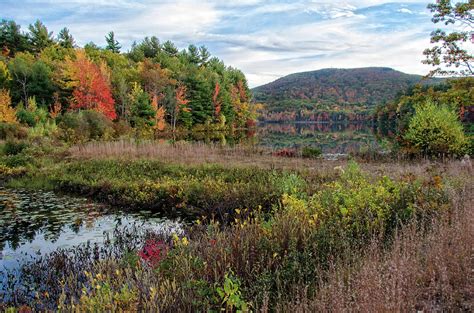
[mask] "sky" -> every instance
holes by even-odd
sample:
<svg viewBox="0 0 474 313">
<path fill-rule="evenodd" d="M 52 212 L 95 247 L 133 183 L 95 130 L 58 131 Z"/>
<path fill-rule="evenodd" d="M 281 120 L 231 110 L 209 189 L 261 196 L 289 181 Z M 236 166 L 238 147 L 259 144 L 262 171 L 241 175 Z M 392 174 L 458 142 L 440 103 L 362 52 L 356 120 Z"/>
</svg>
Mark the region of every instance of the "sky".
<svg viewBox="0 0 474 313">
<path fill-rule="evenodd" d="M 297 0 L 293 1 L 227 0 L 200 1 L 196 0 L 155 1 L 149 0 L 133 1 L 127 0 L 0 0 L 0 19 L 14 19 L 26 31 L 28 25 L 39 19 L 55 34 L 66 25 L 80 47 L 91 40 L 99 46 L 105 46 L 105 35 L 110 31 L 114 31 L 116 37 L 123 47 L 121 51 L 128 51 L 133 41 L 139 41 L 146 36 L 156 36 L 162 41 L 171 40 L 181 49 L 191 44 L 207 46 L 211 54 L 221 59 L 228 65 L 241 69 L 245 74 L 251 87 L 267 83 L 287 74 L 324 68 L 350 68 L 372 66 L 390 67 L 407 73 L 428 74 L 430 67 L 421 63 L 423 58 L 422 51 L 429 46 L 430 32 L 436 27 L 431 21 L 431 13 L 425 8 L 430 1 L 410 0 L 399 2 L 380 0 Z"/>
</svg>

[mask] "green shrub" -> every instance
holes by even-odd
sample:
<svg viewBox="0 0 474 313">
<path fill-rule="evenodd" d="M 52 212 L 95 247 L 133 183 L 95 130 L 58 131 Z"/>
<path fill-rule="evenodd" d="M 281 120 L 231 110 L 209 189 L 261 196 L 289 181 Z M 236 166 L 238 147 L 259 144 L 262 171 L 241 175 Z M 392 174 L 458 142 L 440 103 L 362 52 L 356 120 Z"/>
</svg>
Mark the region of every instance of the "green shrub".
<svg viewBox="0 0 474 313">
<path fill-rule="evenodd" d="M 323 151 L 319 148 L 308 146 L 302 148 L 302 157 L 305 158 L 318 158 L 321 156 L 322 152 Z"/>
<path fill-rule="evenodd" d="M 81 142 L 89 140 L 104 140 L 111 139 L 114 135 L 113 123 L 106 117 L 102 114 L 98 112 L 90 110 L 78 112 L 69 112 L 64 114 L 58 118 L 58 126 L 61 130 L 60 137 L 68 142 Z"/>
<path fill-rule="evenodd" d="M 6 155 L 16 155 L 20 153 L 28 147 L 28 144 L 24 142 L 20 141 L 10 141 L 10 140 L 6 142 L 3 148 L 3 153 Z"/>
<path fill-rule="evenodd" d="M 29 111 L 23 108 L 24 107 L 19 107 L 17 110 L 17 115 L 18 121 L 22 124 L 28 125 L 30 127 L 34 127 L 36 124 L 35 116 L 34 112 Z"/>
<path fill-rule="evenodd" d="M 441 154 L 456 155 L 462 155 L 468 152 L 468 141 L 464 133 L 463 127 L 455 111 L 445 105 L 438 106 L 430 102 L 422 104 L 415 105 L 415 113 L 409 123 L 408 129 L 404 135 L 407 146 L 412 149 L 415 153 L 420 153 L 427 156 L 433 156 Z"/>
<path fill-rule="evenodd" d="M 33 162 L 33 161 L 32 157 L 20 154 L 16 155 L 12 155 L 0 158 L 0 164 L 2 164 L 10 168 L 14 168 L 25 167 Z"/>
</svg>

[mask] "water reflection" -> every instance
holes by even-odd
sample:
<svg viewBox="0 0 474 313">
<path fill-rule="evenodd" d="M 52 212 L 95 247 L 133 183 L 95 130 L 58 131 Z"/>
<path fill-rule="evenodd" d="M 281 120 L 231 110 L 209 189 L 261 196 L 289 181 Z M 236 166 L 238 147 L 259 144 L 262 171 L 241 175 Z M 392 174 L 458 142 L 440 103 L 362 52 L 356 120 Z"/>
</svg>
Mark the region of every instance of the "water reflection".
<svg viewBox="0 0 474 313">
<path fill-rule="evenodd" d="M 381 150 L 380 146 L 381 130 L 375 128 L 373 124 L 368 122 L 336 123 L 314 123 L 309 122 L 291 123 L 281 123 L 277 122 L 268 123 L 262 122 L 254 128 L 245 130 L 221 131 L 192 132 L 174 135 L 168 134 L 160 134 L 160 140 L 182 140 L 195 142 L 212 143 L 217 143 L 231 146 L 239 144 L 242 145 L 255 145 L 273 149 L 290 148 L 298 148 L 304 146 L 308 146 L 319 147 L 324 154 L 347 154 L 359 152 L 364 149 Z"/>
<path fill-rule="evenodd" d="M 148 211 L 143 211 L 132 213 L 121 212 L 116 210 L 112 212 L 108 207 L 93 203 L 84 198 L 55 195 L 53 192 L 17 190 L 0 188 L 0 269 L 16 267 L 23 260 L 39 254 L 49 253 L 59 248 L 65 248 L 88 242 L 99 243 L 104 239 L 104 233 L 110 233 L 118 226 L 125 226 L 138 223 L 144 227 L 161 231 L 180 232 L 181 224 L 177 221 L 170 221 Z"/>
<path fill-rule="evenodd" d="M 274 148 L 298 148 L 304 146 L 309 146 L 318 147 L 326 154 L 346 154 L 358 152 L 365 149 L 380 149 L 379 141 L 374 131 L 374 127 L 368 123 L 265 123 L 258 126 L 258 143 L 262 146 Z"/>
</svg>

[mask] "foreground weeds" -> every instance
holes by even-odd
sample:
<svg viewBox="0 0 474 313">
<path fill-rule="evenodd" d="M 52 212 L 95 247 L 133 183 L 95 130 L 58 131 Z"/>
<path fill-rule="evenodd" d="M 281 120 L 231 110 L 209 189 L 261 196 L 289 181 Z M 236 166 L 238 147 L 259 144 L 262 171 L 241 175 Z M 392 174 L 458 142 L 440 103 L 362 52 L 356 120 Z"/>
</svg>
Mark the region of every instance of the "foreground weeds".
<svg viewBox="0 0 474 313">
<path fill-rule="evenodd" d="M 16 294 L 11 290 L 6 292 L 14 295 L 4 304 L 18 307 L 25 305 L 38 310 L 93 311 L 277 311 L 361 311 L 472 310 L 472 215 L 469 182 L 462 177 L 453 178 L 431 171 L 420 177 L 401 175 L 397 179 L 365 172 L 354 162 L 337 170 L 339 174 L 330 179 L 320 181 L 316 188 L 309 186 L 311 181 L 294 173 L 267 174 L 252 170 L 232 173 L 220 167 L 206 168 L 204 172 L 214 181 L 251 183 L 255 173 L 263 176 L 257 183 L 279 190 L 271 207 L 226 207 L 229 218 L 222 220 L 208 215 L 196 221 L 181 234 L 157 234 L 138 229 L 116 232 L 114 241 L 107 241 L 103 247 L 83 247 L 55 253 L 49 257 L 24 266 L 21 279 L 17 280 L 14 290 L 25 290 Z M 131 173 L 140 174 L 139 179 L 177 176 L 183 182 L 192 180 L 189 176 L 205 169 L 194 166 L 181 176 L 181 168 L 152 166 L 143 171 L 138 171 L 144 163 L 133 163 L 108 169 L 103 160 L 70 165 L 60 176 L 92 182 L 112 176 L 119 182 L 125 181 Z M 257 186 L 247 185 L 248 192 Z M 267 192 L 257 189 L 260 196 Z M 183 191 L 193 190 L 187 186 Z"/>
</svg>

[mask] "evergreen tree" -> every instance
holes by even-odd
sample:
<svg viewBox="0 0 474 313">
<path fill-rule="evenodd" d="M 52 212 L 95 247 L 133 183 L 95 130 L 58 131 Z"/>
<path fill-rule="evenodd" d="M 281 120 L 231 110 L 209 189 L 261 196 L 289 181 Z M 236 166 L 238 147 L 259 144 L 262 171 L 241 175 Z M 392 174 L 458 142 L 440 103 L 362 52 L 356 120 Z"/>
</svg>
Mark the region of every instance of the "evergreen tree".
<svg viewBox="0 0 474 313">
<path fill-rule="evenodd" d="M 107 44 L 106 49 L 115 53 L 120 53 L 121 46 L 117 40 L 116 41 L 114 33 L 112 30 L 111 33 L 110 31 L 106 37 L 105 36 L 106 42 Z"/>
<path fill-rule="evenodd" d="M 172 42 L 168 40 L 169 41 L 164 42 L 163 45 L 163 51 L 169 56 L 174 57 L 178 55 L 178 48 Z"/>
<path fill-rule="evenodd" d="M 30 81 L 28 84 L 28 93 L 29 97 L 35 97 L 37 103 L 46 108 L 52 103 L 53 99 L 53 94 L 55 90 L 52 80 L 52 74 L 51 70 L 45 63 L 41 61 L 36 61 L 31 68 L 31 76 Z"/>
<path fill-rule="evenodd" d="M 154 126 L 156 112 L 153 107 L 149 95 L 136 83 L 130 95 L 130 99 L 132 104 L 131 109 L 131 124 L 133 127 Z"/>
<path fill-rule="evenodd" d="M 47 27 L 38 19 L 34 24 L 29 24 L 29 30 L 30 32 L 28 36 L 32 51 L 36 53 L 40 53 L 44 49 L 54 44 L 54 41 L 52 37 L 53 33 L 48 31 Z"/>
<path fill-rule="evenodd" d="M 18 52 L 26 51 L 28 48 L 28 39 L 26 35 L 21 32 L 21 27 L 13 21 L 3 20 L 0 23 L 0 49 L 2 52 L 2 54 L 12 57 Z"/>
<path fill-rule="evenodd" d="M 161 50 L 160 44 L 158 38 L 154 36 L 150 37 L 152 38 L 146 37 L 140 45 L 140 49 L 142 50 L 145 58 L 153 58 L 157 56 L 157 55 Z"/>
<path fill-rule="evenodd" d="M 58 35 L 58 42 L 61 47 L 66 48 L 74 48 L 75 44 L 74 38 L 72 36 L 68 28 L 64 27 L 65 28 L 61 29 Z"/>
<path fill-rule="evenodd" d="M 205 46 L 200 46 L 199 49 L 200 62 L 199 62 L 201 66 L 206 66 L 210 57 L 210 54 L 208 50 Z"/>
<path fill-rule="evenodd" d="M 198 48 L 195 45 L 191 44 L 190 46 L 189 44 L 188 50 L 186 55 L 187 55 L 188 62 L 192 64 L 197 65 L 199 64 L 201 59 Z"/>
</svg>

